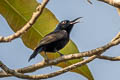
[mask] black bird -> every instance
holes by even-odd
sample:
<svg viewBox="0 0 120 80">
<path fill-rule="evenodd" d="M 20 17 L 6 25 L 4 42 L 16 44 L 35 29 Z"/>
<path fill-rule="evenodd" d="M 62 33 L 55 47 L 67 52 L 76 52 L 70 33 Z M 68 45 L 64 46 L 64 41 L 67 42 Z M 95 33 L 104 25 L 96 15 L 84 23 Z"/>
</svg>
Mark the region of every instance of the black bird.
<svg viewBox="0 0 120 80">
<path fill-rule="evenodd" d="M 54 31 L 46 35 L 40 42 L 40 43 L 36 48 L 33 53 L 30 57 L 28 61 L 29 61 L 33 58 L 35 58 L 35 56 L 39 53 L 43 51 L 45 52 L 45 56 L 47 59 L 48 61 L 48 58 L 46 54 L 46 52 L 56 52 L 60 54 L 62 57 L 63 54 L 59 52 L 59 50 L 65 47 L 65 46 L 68 42 L 70 38 L 70 33 L 74 25 L 75 24 L 79 22 L 82 17 L 78 17 L 80 18 L 77 18 L 71 21 L 67 20 L 64 20 L 60 22 Z"/>
</svg>

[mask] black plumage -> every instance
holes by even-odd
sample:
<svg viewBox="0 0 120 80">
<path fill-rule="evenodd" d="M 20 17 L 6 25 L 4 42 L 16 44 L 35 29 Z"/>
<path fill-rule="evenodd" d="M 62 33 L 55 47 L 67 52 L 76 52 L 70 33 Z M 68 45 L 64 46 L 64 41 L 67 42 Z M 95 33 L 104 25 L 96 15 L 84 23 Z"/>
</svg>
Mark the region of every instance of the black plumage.
<svg viewBox="0 0 120 80">
<path fill-rule="evenodd" d="M 54 31 L 46 35 L 40 42 L 40 43 L 36 48 L 33 53 L 30 57 L 28 61 L 30 61 L 33 57 L 34 59 L 36 55 L 40 52 L 44 51 L 45 53 L 45 55 L 48 61 L 48 59 L 46 53 L 47 52 L 58 52 L 62 57 L 63 54 L 58 51 L 63 48 L 64 48 L 67 43 L 68 43 L 70 35 L 70 33 L 72 29 L 74 24 L 79 22 L 80 18 L 83 18 L 81 17 L 77 18 L 76 19 L 72 21 L 66 20 L 61 21 L 58 25 Z"/>
</svg>

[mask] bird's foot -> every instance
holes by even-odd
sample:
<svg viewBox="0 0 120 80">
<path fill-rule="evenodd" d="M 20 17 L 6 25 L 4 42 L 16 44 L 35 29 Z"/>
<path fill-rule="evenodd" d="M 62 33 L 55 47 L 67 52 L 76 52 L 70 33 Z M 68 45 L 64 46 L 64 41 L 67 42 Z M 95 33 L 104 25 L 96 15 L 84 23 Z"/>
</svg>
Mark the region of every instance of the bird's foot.
<svg viewBox="0 0 120 80">
<path fill-rule="evenodd" d="M 49 63 L 50 60 L 49 59 L 45 59 L 43 60 L 47 63 Z"/>
<path fill-rule="evenodd" d="M 49 59 L 44 59 L 44 60 L 48 65 L 50 60 Z M 50 65 L 50 68 L 52 68 L 52 65 Z"/>
</svg>

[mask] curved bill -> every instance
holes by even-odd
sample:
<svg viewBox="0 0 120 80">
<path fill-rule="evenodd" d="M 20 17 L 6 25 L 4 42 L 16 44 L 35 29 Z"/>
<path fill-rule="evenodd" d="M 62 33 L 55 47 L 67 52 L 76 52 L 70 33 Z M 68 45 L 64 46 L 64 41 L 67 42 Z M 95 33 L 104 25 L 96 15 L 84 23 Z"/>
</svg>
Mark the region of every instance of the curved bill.
<svg viewBox="0 0 120 80">
<path fill-rule="evenodd" d="M 74 24 L 79 23 L 81 18 L 82 18 L 84 17 L 79 17 L 75 19 L 71 21 L 70 20 L 70 24 Z"/>
</svg>

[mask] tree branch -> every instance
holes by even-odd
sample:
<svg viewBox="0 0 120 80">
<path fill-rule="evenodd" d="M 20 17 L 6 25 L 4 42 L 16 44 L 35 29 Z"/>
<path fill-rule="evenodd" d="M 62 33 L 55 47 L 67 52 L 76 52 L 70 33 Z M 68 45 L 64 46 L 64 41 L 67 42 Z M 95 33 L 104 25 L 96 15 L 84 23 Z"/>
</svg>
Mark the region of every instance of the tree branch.
<svg viewBox="0 0 120 80">
<path fill-rule="evenodd" d="M 34 12 L 30 20 L 19 30 L 15 33 L 7 37 L 0 36 L 0 42 L 9 42 L 19 37 L 24 33 L 29 30 L 36 21 L 43 11 L 44 7 L 45 7 L 49 0 L 43 0 L 41 4 L 36 8 L 36 12 Z"/>
<path fill-rule="evenodd" d="M 88 63 L 93 60 L 98 56 L 96 55 L 94 55 L 92 56 L 87 59 L 80 62 L 74 64 L 62 69 L 52 73 L 47 74 L 35 75 L 25 75 L 21 73 L 19 73 L 14 70 L 10 69 L 5 65 L 1 62 L 0 63 L 0 67 L 8 74 L 13 74 L 11 75 L 15 76 L 19 78 L 28 79 L 45 79 L 53 77 L 64 73 L 74 69 L 81 66 L 86 64 L 87 63 Z"/>
<path fill-rule="evenodd" d="M 120 38 L 120 31 L 116 36 L 116 37 L 111 40 L 112 42 Z"/>
<path fill-rule="evenodd" d="M 97 0 L 103 2 L 104 2 L 115 7 L 120 8 L 120 0 L 118 3 L 118 0 Z"/>
<path fill-rule="evenodd" d="M 120 61 L 120 56 L 115 57 L 105 56 L 98 56 L 97 58 L 106 60 L 115 61 Z"/>
<path fill-rule="evenodd" d="M 78 59 L 82 57 L 84 57 L 88 56 L 86 57 L 91 56 L 97 56 L 93 58 L 98 58 L 100 54 L 101 54 L 105 51 L 111 47 L 116 45 L 120 43 L 120 39 L 117 40 L 113 41 L 114 42 L 109 42 L 109 43 L 99 48 L 94 49 L 89 51 L 79 53 L 67 55 L 60 57 L 54 60 L 49 61 L 49 64 L 44 61 L 41 62 L 37 64 L 34 64 L 34 65 L 19 69 L 15 70 L 14 71 L 18 73 L 25 73 L 32 72 L 41 68 L 46 67 L 50 65 L 54 65 L 59 63 L 62 62 L 74 59 Z M 4 77 L 11 76 L 10 74 L 12 73 L 8 74 L 5 74 L 3 71 L 0 73 L 0 77 Z M 60 74 L 62 74 L 61 72 Z"/>
</svg>

